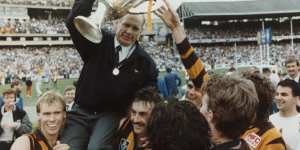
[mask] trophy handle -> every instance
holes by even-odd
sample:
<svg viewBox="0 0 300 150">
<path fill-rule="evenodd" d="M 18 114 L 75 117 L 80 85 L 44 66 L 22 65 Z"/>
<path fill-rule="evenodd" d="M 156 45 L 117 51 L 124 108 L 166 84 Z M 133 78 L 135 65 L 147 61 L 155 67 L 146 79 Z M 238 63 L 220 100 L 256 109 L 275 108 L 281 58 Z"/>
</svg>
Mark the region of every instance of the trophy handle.
<svg viewBox="0 0 300 150">
<path fill-rule="evenodd" d="M 96 10 L 93 14 L 88 17 L 80 16 L 75 17 L 74 21 L 73 21 L 76 28 L 81 34 L 84 37 L 90 41 L 94 43 L 100 43 L 102 40 L 101 26 L 104 21 L 106 13 L 109 7 L 107 2 L 105 5 L 105 2 L 101 1 L 100 1 Z"/>
</svg>

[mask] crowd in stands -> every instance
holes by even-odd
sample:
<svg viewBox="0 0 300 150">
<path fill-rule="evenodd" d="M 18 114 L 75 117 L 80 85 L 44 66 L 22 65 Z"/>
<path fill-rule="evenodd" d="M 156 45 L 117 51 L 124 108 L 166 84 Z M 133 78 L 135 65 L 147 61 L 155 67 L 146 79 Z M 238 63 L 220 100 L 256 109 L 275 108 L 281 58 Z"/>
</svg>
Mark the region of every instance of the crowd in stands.
<svg viewBox="0 0 300 150">
<path fill-rule="evenodd" d="M 260 55 L 260 47 L 256 45 L 241 45 L 239 46 L 222 46 L 202 47 L 198 47 L 197 46 L 196 51 L 204 62 L 211 65 L 226 64 L 228 65 L 232 63 L 238 64 L 249 65 L 259 65 L 261 64 Z M 287 56 L 291 54 L 291 51 L 290 44 L 271 44 L 269 50 L 269 64 L 274 65 L 280 67 L 284 66 L 284 62 Z M 300 55 L 300 45 L 299 43 L 294 45 L 294 51 L 296 55 Z M 267 64 L 267 59 L 263 55 L 263 64 Z M 264 51 L 266 55 L 266 50 L 264 50 Z"/>
<path fill-rule="evenodd" d="M 20 78 L 29 74 L 34 75 L 36 71 L 37 67 L 41 67 L 44 73 L 50 69 L 50 72 L 58 72 L 59 76 L 68 77 L 72 74 L 78 74 L 80 71 L 82 66 L 82 62 L 77 52 L 74 48 L 68 47 L 29 47 L 25 48 L 0 48 L 0 64 L 1 72 L 5 74 L 5 76 L 9 76 L 13 77 L 15 75 L 21 76 Z M 164 46 L 158 46 L 155 44 L 150 42 L 144 43 L 146 51 L 148 51 L 153 58 L 156 63 L 159 70 L 165 70 L 166 67 L 170 67 L 178 71 L 183 69 L 180 59 L 176 53 L 178 52 Z"/>
<path fill-rule="evenodd" d="M 189 38 L 192 39 L 221 39 L 242 38 L 256 38 L 257 36 L 257 32 L 261 30 L 262 30 L 261 26 L 259 23 L 255 22 L 256 23 L 228 23 L 215 26 L 204 26 L 188 27 L 187 32 L 189 34 Z M 274 36 L 286 36 L 290 35 L 290 24 L 286 23 L 282 24 L 276 22 L 269 25 L 265 25 L 265 28 L 271 27 L 273 37 Z M 293 29 L 294 35 L 300 35 L 300 30 L 298 20 L 297 22 L 295 21 Z"/>
<path fill-rule="evenodd" d="M 143 43 L 144 46 L 146 51 L 149 53 L 156 63 L 159 70 L 163 70 L 167 67 L 173 68 L 177 70 L 182 70 L 183 68 L 183 66 L 179 57 L 176 50 L 167 47 L 162 45 L 157 45 L 153 42 L 147 42 Z"/>
<path fill-rule="evenodd" d="M 237 46 L 223 46 L 201 47 L 195 47 L 196 52 L 203 62 L 211 67 L 219 65 L 223 65 L 223 67 L 228 66 L 233 63 L 238 64 L 243 66 L 256 65 L 261 65 L 260 54 L 260 47 L 257 45 L 239 45 Z M 158 67 L 158 69 L 163 70 L 167 67 L 175 68 L 175 70 L 183 70 L 183 66 L 178 56 L 177 51 L 162 45 L 157 45 L 152 42 L 144 43 L 146 51 L 153 57 Z M 291 50 L 290 43 L 286 44 L 271 44 L 269 48 L 269 65 L 275 65 L 279 67 L 283 67 L 287 56 L 291 55 Z M 295 42 L 294 48 L 294 52 L 296 55 L 300 55 L 300 44 Z M 268 64 L 266 56 L 266 49 L 264 52 L 262 64 Z"/>
<path fill-rule="evenodd" d="M 0 63 L 1 71 L 7 74 L 18 74 L 20 73 L 25 75 L 35 70 L 37 66 L 42 67 L 49 66 L 51 71 L 57 70 L 58 74 L 61 76 L 67 77 L 71 74 L 75 74 L 79 73 L 82 66 L 82 62 L 76 50 L 70 47 L 44 47 L 40 48 L 34 47 L 29 47 L 25 48 L 1 48 L 0 53 Z M 224 46 L 202 47 L 195 47 L 196 52 L 205 64 L 209 64 L 211 67 L 219 65 L 223 65 L 228 66 L 233 63 L 246 66 L 249 65 L 260 65 L 260 47 L 256 45 L 241 45 L 236 47 L 232 46 Z M 159 70 L 164 70 L 168 67 L 172 68 L 176 71 L 183 70 L 183 66 L 179 57 L 179 56 L 175 50 L 162 45 L 158 45 L 153 42 L 143 42 L 142 44 L 147 52 L 149 53 L 156 63 Z M 285 60 L 290 53 L 290 44 L 277 45 L 273 44 L 270 47 L 270 65 L 275 65 L 283 68 Z M 300 44 L 296 42 L 294 49 L 296 55 L 300 55 Z M 266 59 L 263 59 L 263 64 L 267 64 Z"/>
<path fill-rule="evenodd" d="M 64 20 L 62 19 L 52 19 L 51 21 L 45 20 L 37 20 L 33 18 L 30 22 L 31 22 L 29 28 L 29 32 L 32 33 L 52 34 L 64 34 L 68 33 L 64 23 Z"/>
<path fill-rule="evenodd" d="M 22 19 L 6 19 L 0 18 L 0 33 L 4 34 L 7 33 L 31 33 L 36 34 L 34 33 L 41 34 L 64 34 L 68 33 L 64 22 L 64 18 L 53 18 L 50 20 L 38 18 Z M 190 39 L 194 40 L 205 39 L 226 39 L 241 38 L 239 39 L 248 38 L 257 38 L 257 32 L 262 28 L 256 23 L 251 25 L 247 24 L 241 25 L 243 24 L 230 24 L 215 26 L 208 26 L 188 27 L 187 30 Z M 272 36 L 286 36 L 290 35 L 289 23 L 282 25 L 272 25 Z M 299 22 L 295 22 L 293 30 L 294 30 L 294 35 L 300 35 L 300 29 L 298 23 Z"/>
<path fill-rule="evenodd" d="M 68 47 L 28 47 L 26 48 L 1 48 L 0 53 L 0 66 L 1 70 L 0 71 L 2 75 L 1 82 L 3 83 L 7 82 L 16 76 L 21 79 L 25 77 L 26 78 L 30 78 L 34 79 L 38 75 L 42 76 L 45 78 L 49 78 L 54 75 L 60 76 L 63 78 L 68 78 L 73 75 L 78 75 L 81 70 L 82 62 L 79 55 L 75 49 Z"/>
<path fill-rule="evenodd" d="M 57 69 L 60 76 L 69 76 L 69 74 L 75 74 L 80 72 L 82 63 L 76 50 L 70 47 L 44 47 L 42 48 L 2 48 L 0 51 L 0 59 L 2 71 L 6 72 L 16 73 L 21 71 L 25 74 L 28 73 L 37 66 L 46 65 L 41 62 L 47 62 L 51 69 Z M 237 46 L 236 48 L 233 46 L 195 47 L 196 52 L 201 58 L 205 64 L 214 65 L 230 65 L 231 63 L 245 65 L 260 65 L 260 48 L 256 45 L 249 45 L 245 46 Z M 159 70 L 165 70 L 167 66 L 178 71 L 183 70 L 183 67 L 176 51 L 171 48 L 153 43 L 154 42 L 145 42 L 143 44 L 146 50 L 154 59 Z M 280 67 L 284 67 L 284 62 L 288 55 L 290 55 L 290 44 L 285 44 L 283 45 L 270 45 L 270 64 Z M 294 48 L 296 55 L 300 55 L 300 44 L 295 44 L 295 48 Z M 262 62 L 266 64 L 266 58 Z M 237 52 L 234 50 L 237 49 Z"/>
<path fill-rule="evenodd" d="M 234 31 L 226 30 L 226 31 L 221 29 L 219 30 L 201 30 L 197 28 L 193 28 L 195 29 L 189 29 L 188 32 L 190 38 L 193 39 L 224 39 L 235 38 L 239 38 L 244 37 L 242 38 L 256 37 L 256 31 L 258 30 L 253 30 L 252 32 L 248 30 L 246 32 L 242 31 L 232 30 Z"/>
<path fill-rule="evenodd" d="M 66 28 L 64 23 L 64 19 L 54 18 L 50 20 L 46 20 L 40 19 L 32 18 L 28 20 L 24 19 L 0 19 L 0 33 L 3 34 L 13 34 L 17 33 L 21 34 L 22 33 L 41 34 L 67 34 L 68 32 Z"/>
</svg>

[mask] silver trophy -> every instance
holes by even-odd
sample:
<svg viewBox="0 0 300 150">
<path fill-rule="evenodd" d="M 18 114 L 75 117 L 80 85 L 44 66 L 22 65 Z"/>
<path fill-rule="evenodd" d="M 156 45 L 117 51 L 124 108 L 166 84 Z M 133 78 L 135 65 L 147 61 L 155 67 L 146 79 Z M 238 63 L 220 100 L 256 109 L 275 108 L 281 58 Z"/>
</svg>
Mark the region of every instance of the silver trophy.
<svg viewBox="0 0 300 150">
<path fill-rule="evenodd" d="M 93 14 L 88 17 L 80 16 L 75 17 L 74 22 L 75 26 L 77 29 L 85 38 L 94 43 L 100 43 L 102 39 L 101 26 L 105 19 L 105 17 L 108 17 L 108 19 L 113 20 L 120 18 L 125 15 L 128 14 L 142 14 L 155 11 L 156 10 L 163 5 L 163 1 L 161 0 L 99 0 L 97 9 L 96 10 Z M 150 4 L 151 6 L 151 10 L 148 10 Z"/>
</svg>

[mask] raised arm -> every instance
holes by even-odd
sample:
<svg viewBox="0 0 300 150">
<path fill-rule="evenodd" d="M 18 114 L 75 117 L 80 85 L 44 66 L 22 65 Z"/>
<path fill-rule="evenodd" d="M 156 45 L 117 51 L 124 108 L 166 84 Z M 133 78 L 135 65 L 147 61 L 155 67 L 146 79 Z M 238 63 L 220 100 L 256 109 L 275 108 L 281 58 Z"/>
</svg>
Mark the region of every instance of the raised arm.
<svg viewBox="0 0 300 150">
<path fill-rule="evenodd" d="M 177 13 L 176 12 L 171 6 L 167 0 L 164 0 L 166 6 L 163 6 L 157 10 L 156 14 L 163 20 L 166 25 L 172 32 L 179 53 L 181 57 L 181 59 L 187 71 L 190 78 L 193 82 L 195 87 L 199 89 L 200 89 L 202 85 L 205 80 L 208 80 L 208 75 L 201 60 L 200 59 L 195 53 L 194 49 L 190 44 L 187 38 L 186 34 L 182 25 L 180 25 L 180 20 Z"/>
<path fill-rule="evenodd" d="M 75 47 L 77 49 L 83 60 L 84 61 L 88 60 L 87 59 L 91 54 L 88 53 L 91 52 L 90 48 L 95 46 L 95 44 L 90 42 L 81 35 L 75 27 L 74 22 L 73 22 L 75 17 L 81 15 L 79 16 L 83 16 L 87 17 L 91 14 L 92 8 L 93 5 L 95 0 L 75 0 L 72 9 L 69 14 L 66 20 L 66 25 L 68 29 Z"/>
</svg>

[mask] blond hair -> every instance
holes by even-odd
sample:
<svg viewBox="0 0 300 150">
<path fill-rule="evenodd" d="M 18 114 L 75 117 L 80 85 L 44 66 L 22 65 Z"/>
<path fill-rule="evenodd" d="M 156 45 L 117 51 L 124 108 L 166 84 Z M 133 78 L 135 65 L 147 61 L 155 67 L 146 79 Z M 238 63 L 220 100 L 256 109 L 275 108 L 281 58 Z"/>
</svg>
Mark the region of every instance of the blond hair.
<svg viewBox="0 0 300 150">
<path fill-rule="evenodd" d="M 40 97 L 38 98 L 36 106 L 36 112 L 39 113 L 40 113 L 41 105 L 44 104 L 50 105 L 55 104 L 57 103 L 61 105 L 63 109 L 63 111 L 66 111 L 66 105 L 64 101 L 64 98 L 58 93 L 53 91 L 49 91 L 45 93 Z"/>
</svg>

